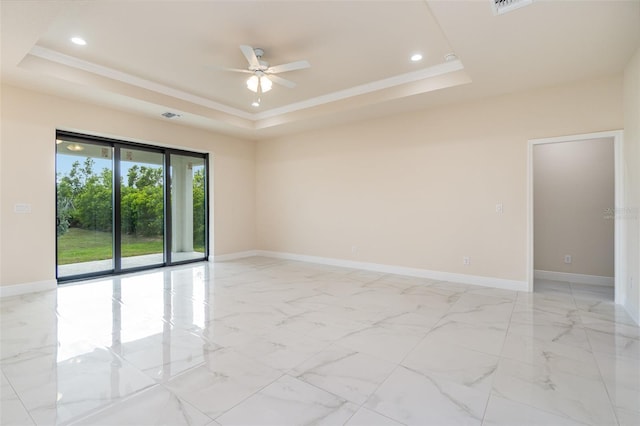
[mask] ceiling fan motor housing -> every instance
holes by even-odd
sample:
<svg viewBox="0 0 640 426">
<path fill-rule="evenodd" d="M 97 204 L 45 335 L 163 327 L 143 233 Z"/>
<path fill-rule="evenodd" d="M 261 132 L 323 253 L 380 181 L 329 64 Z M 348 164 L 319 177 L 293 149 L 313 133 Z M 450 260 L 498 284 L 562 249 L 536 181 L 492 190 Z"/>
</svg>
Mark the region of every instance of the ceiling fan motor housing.
<svg viewBox="0 0 640 426">
<path fill-rule="evenodd" d="M 251 71 L 266 71 L 269 67 L 269 63 L 261 59 L 264 54 L 264 50 L 260 48 L 254 48 L 254 52 L 257 58 L 260 65 L 260 67 L 255 69 L 254 68 L 250 68 Z"/>
</svg>

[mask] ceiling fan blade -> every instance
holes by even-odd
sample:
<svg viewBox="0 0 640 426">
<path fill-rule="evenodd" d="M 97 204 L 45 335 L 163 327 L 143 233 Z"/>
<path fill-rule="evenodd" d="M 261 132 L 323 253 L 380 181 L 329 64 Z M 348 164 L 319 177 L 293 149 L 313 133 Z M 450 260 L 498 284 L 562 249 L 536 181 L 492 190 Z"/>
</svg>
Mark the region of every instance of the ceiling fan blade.
<svg viewBox="0 0 640 426">
<path fill-rule="evenodd" d="M 292 81 L 283 78 L 269 73 L 268 78 L 271 80 L 275 83 L 276 83 L 289 88 L 295 88 L 297 84 Z"/>
<path fill-rule="evenodd" d="M 218 71 L 228 71 L 233 72 L 248 73 L 253 74 L 253 71 L 251 71 L 247 69 L 242 69 L 227 67 L 219 66 L 215 65 L 211 65 L 206 67 L 210 69 Z"/>
<path fill-rule="evenodd" d="M 253 47 L 246 45 L 241 45 L 240 48 L 243 54 L 247 60 L 251 68 L 258 69 L 260 68 L 260 64 L 258 59 L 253 48 Z"/>
<path fill-rule="evenodd" d="M 309 62 L 305 60 L 300 60 L 302 61 L 298 61 L 280 65 L 277 65 L 269 68 L 266 72 L 270 74 L 286 72 L 291 71 L 308 68 L 311 66 Z"/>
</svg>

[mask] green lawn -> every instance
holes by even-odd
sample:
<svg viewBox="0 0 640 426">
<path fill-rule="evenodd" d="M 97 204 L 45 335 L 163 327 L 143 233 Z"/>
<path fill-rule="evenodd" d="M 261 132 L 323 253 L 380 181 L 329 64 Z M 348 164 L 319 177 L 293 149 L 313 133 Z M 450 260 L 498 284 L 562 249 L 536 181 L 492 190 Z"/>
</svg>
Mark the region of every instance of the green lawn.
<svg viewBox="0 0 640 426">
<path fill-rule="evenodd" d="M 68 232 L 58 238 L 58 264 L 60 265 L 108 259 L 112 258 L 112 233 L 91 231 L 77 228 L 70 228 Z M 139 237 L 128 235 L 124 235 L 122 242 L 122 256 L 126 257 L 157 253 L 163 253 L 163 241 L 162 237 Z"/>
</svg>

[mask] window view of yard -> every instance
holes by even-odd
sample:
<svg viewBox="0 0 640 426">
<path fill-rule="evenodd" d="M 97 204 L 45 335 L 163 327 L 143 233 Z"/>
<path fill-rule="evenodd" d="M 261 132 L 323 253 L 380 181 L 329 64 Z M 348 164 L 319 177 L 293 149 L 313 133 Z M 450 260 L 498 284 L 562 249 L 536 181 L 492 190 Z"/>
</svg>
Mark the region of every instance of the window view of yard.
<svg viewBox="0 0 640 426">
<path fill-rule="evenodd" d="M 87 157 L 82 161 L 74 161 L 69 171 L 58 175 L 57 189 L 58 217 L 57 231 L 58 239 L 58 264 L 63 265 L 109 259 L 113 258 L 113 242 L 112 179 L 111 160 Z M 122 257 L 142 256 L 147 254 L 162 253 L 164 249 L 164 209 L 163 168 L 158 166 L 134 165 L 126 169 L 126 175 L 121 178 L 121 243 Z M 204 237 L 205 225 L 204 168 L 193 173 L 193 251 L 203 253 L 205 250 Z"/>
<path fill-rule="evenodd" d="M 113 257 L 112 246 L 112 172 L 110 167 L 103 167 L 101 171 L 95 172 L 96 160 L 88 157 L 82 162 L 75 160 L 70 171 L 59 178 L 58 187 L 58 264 L 62 265 L 67 264 L 109 259 Z M 122 210 L 122 257 L 128 257 L 163 252 L 164 203 L 163 198 L 163 171 L 161 167 L 151 167 L 134 165 L 129 169 L 121 187 Z"/>
<path fill-rule="evenodd" d="M 108 268 L 103 262 L 114 258 L 114 231 L 119 232 L 121 240 L 120 249 L 125 269 L 124 259 L 148 255 L 162 255 L 165 250 L 165 199 L 163 153 L 144 153 L 134 150 L 125 151 L 129 158 L 120 162 L 121 175 L 119 184 L 120 223 L 115 227 L 113 223 L 113 163 L 110 149 L 88 144 L 73 144 L 64 142 L 58 146 L 57 204 L 57 262 L 59 266 L 98 261 L 103 261 L 102 266 Z M 188 168 L 183 168 L 181 178 L 192 191 L 185 202 L 185 196 L 181 195 L 181 204 L 174 205 L 174 239 L 183 236 L 181 242 L 186 238 L 186 250 L 197 257 L 196 253 L 205 253 L 206 213 L 205 202 L 205 175 L 204 160 L 191 160 L 187 157 Z M 186 230 L 176 237 L 177 227 L 186 223 Z M 66 151 L 85 151 L 87 157 Z M 176 216 L 175 209 L 181 209 L 180 215 Z M 129 262 L 126 267 L 138 266 Z M 141 160 L 134 160 L 138 154 Z"/>
<path fill-rule="evenodd" d="M 58 238 L 58 264 L 63 265 L 68 264 L 85 262 L 97 260 L 104 260 L 112 258 L 112 234 L 109 232 L 96 232 L 79 228 L 70 228 L 64 235 Z M 162 237 L 141 237 L 134 235 L 123 235 L 123 241 L 122 256 L 126 257 L 157 253 L 163 251 L 163 241 Z"/>
</svg>

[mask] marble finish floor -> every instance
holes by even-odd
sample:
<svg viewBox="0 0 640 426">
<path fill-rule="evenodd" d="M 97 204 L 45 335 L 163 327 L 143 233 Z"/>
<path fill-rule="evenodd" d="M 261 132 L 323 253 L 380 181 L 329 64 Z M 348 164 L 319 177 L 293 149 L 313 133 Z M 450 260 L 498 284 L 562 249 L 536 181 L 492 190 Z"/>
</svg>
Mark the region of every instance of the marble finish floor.
<svg viewBox="0 0 640 426">
<path fill-rule="evenodd" d="M 61 286 L 53 291 L 0 299 L 1 425 L 101 424 L 106 425 L 367 425 L 640 425 L 640 330 L 620 307 L 613 304 L 613 288 L 544 281 L 538 282 L 532 294 L 275 259 L 256 257 L 227 262 L 198 264 Z"/>
</svg>

